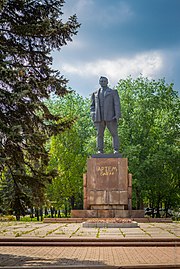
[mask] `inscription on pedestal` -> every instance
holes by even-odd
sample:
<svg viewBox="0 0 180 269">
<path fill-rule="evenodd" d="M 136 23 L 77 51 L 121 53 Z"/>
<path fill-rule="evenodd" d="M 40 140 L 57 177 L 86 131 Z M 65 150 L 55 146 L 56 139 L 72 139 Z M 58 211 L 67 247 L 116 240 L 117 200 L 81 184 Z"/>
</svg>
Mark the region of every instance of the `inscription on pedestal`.
<svg viewBox="0 0 180 269">
<path fill-rule="evenodd" d="M 105 207 L 110 209 L 113 205 L 113 208 L 119 208 L 119 206 L 128 206 L 128 166 L 126 158 L 108 158 L 110 159 L 104 158 L 92 158 L 88 159 L 87 166 L 87 187 L 86 191 L 87 203 L 87 208 L 92 208 L 99 205 L 99 208 Z"/>
<path fill-rule="evenodd" d="M 96 166 L 95 168 L 97 172 L 98 175 L 99 173 L 99 176 L 114 176 L 116 172 L 117 173 L 118 172 L 118 168 L 115 166 Z"/>
</svg>

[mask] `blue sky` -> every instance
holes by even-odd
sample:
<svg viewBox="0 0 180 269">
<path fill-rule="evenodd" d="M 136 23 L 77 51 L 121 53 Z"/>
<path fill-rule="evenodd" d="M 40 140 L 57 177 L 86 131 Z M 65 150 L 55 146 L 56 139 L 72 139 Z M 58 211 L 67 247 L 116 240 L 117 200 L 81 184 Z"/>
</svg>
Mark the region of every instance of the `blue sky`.
<svg viewBox="0 0 180 269">
<path fill-rule="evenodd" d="M 117 85 L 119 79 L 126 79 L 130 74 L 134 79 L 141 74 L 150 79 L 156 79 L 165 78 L 167 83 L 174 82 L 174 89 L 180 92 L 180 0 L 81 0 L 66 0 L 63 8 L 64 18 L 76 14 L 81 25 L 78 33 L 68 45 L 62 48 L 60 52 L 53 52 L 53 67 L 61 72 L 69 81 L 68 86 L 84 97 L 89 97 L 89 95 L 99 87 L 98 81 L 100 76 L 107 76 L 109 80 L 109 84 L 112 88 Z"/>
</svg>

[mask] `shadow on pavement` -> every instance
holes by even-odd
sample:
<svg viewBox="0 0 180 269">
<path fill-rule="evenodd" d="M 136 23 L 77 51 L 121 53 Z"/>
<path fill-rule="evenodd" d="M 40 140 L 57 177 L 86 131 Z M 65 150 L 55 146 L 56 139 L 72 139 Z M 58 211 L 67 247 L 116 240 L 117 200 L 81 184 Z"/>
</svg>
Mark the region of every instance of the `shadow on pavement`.
<svg viewBox="0 0 180 269">
<path fill-rule="evenodd" d="M 77 267 L 82 266 L 85 268 L 89 268 L 83 266 L 99 266 L 99 267 L 103 266 L 107 266 L 105 263 L 99 261 L 93 260 L 95 261 L 87 260 L 79 260 L 76 258 L 72 259 L 62 258 L 53 259 L 45 258 L 45 259 L 38 257 L 24 256 L 8 254 L 0 254 L 0 268 L 1 268 L 5 267 L 6 269 L 10 268 L 22 266 L 31 267 L 35 268 L 35 267 L 39 268 L 39 266 L 43 266 L 47 267 L 49 266 L 53 267 L 58 266 L 65 266 L 63 267 L 70 266 L 79 266 Z M 116 268 L 113 266 L 108 266 L 110 268 Z"/>
<path fill-rule="evenodd" d="M 153 265 L 147 264 L 125 265 L 112 265 L 108 265 L 101 261 L 91 260 L 80 260 L 76 258 L 73 259 L 61 258 L 54 259 L 46 258 L 45 259 L 38 257 L 25 256 L 9 254 L 0 254 L 0 269 L 20 269 L 24 268 L 28 269 L 57 269 L 64 268 L 71 269 L 75 268 L 84 269 L 103 269 L 101 268 L 110 269 L 163 269 L 170 269 L 180 268 L 180 265 L 170 264 L 172 265 L 152 264 Z"/>
</svg>

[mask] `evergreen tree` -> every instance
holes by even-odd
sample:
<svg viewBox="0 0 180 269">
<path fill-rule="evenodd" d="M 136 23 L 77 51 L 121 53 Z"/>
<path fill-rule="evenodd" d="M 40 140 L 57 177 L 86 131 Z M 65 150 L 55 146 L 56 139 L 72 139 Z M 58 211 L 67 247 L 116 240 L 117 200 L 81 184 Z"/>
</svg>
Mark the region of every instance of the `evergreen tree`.
<svg viewBox="0 0 180 269">
<path fill-rule="evenodd" d="M 48 162 L 48 154 L 45 147 L 45 143 L 50 135 L 59 133 L 69 127 L 71 123 L 69 119 L 53 116 L 44 103 L 44 100 L 49 98 L 52 91 L 61 97 L 68 92 L 66 88 L 67 81 L 58 71 L 51 69 L 52 60 L 51 53 L 54 48 L 58 50 L 69 41 L 72 41 L 72 36 L 76 34 L 79 26 L 76 15 L 71 16 L 65 23 L 61 18 L 63 14 L 62 9 L 65 0 L 44 0 L 40 1 L 34 0 L 1 0 L 0 5 L 0 174 L 2 180 L 12 180 L 19 197 L 35 196 L 39 196 L 38 191 L 42 199 L 42 190 L 47 180 L 51 178 L 52 174 L 46 172 L 45 168 Z M 14 199 L 13 209 L 19 207 L 19 199 Z M 28 186 L 29 191 L 27 193 L 27 188 L 22 188 L 22 185 Z"/>
</svg>

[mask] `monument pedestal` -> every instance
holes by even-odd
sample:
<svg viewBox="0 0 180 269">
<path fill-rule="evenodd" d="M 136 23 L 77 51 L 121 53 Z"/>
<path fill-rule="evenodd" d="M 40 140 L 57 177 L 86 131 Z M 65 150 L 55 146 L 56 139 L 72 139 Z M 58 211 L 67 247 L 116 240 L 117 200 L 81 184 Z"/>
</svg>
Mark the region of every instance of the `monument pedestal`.
<svg viewBox="0 0 180 269">
<path fill-rule="evenodd" d="M 81 217 L 82 218 L 131 218 L 144 217 L 144 210 L 132 210 L 132 174 L 128 174 L 128 162 L 127 158 L 120 158 L 118 154 L 107 155 L 108 157 L 104 154 L 99 155 L 95 155 L 87 160 L 87 173 L 83 176 L 84 198 L 84 203 L 83 210 L 71 210 L 71 216 L 75 218 Z"/>
</svg>

